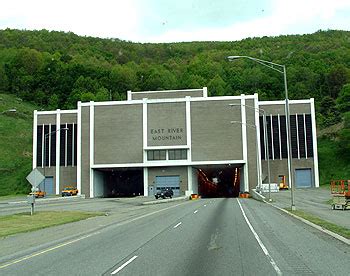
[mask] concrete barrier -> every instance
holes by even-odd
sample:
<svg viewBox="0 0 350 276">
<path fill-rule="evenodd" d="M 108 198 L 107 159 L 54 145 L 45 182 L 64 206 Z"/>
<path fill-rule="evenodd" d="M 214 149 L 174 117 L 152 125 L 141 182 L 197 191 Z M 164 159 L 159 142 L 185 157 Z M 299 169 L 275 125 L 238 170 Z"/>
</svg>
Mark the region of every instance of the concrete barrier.
<svg viewBox="0 0 350 276">
<path fill-rule="evenodd" d="M 178 197 L 166 199 L 161 199 L 145 202 L 142 203 L 142 205 L 146 205 L 159 204 L 172 202 L 177 201 L 182 201 L 189 200 L 189 196 L 181 196 L 183 197 Z"/>
<path fill-rule="evenodd" d="M 266 200 L 265 196 L 264 196 L 256 191 L 256 189 L 252 189 L 252 193 L 251 194 L 252 198 L 253 198 L 257 200 L 265 202 Z"/>
</svg>

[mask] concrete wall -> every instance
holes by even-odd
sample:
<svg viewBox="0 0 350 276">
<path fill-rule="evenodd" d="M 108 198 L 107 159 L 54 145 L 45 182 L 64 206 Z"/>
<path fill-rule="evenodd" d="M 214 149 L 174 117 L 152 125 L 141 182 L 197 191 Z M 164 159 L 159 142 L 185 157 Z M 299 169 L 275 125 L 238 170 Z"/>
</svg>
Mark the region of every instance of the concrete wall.
<svg viewBox="0 0 350 276">
<path fill-rule="evenodd" d="M 68 124 L 77 124 L 77 114 L 60 114 L 60 118 L 61 124 L 67 123 Z"/>
<path fill-rule="evenodd" d="M 193 168 L 191 168 L 192 176 L 192 189 L 194 194 L 198 194 L 198 176 L 197 169 Z"/>
<path fill-rule="evenodd" d="M 90 139 L 89 141 L 90 133 L 90 111 L 88 106 L 82 106 L 81 111 L 81 193 L 86 195 L 86 197 L 90 197 Z"/>
<path fill-rule="evenodd" d="M 133 163 L 143 163 L 143 139 L 142 116 L 142 104 L 136 104 L 133 105 L 95 106 L 94 117 L 95 117 L 94 124 L 94 164 L 110 164 Z"/>
<path fill-rule="evenodd" d="M 242 149 L 242 128 L 241 124 L 231 124 L 231 121 L 241 121 L 241 117 L 240 108 L 233 108 L 228 105 L 231 103 L 235 103 L 239 104 L 241 100 L 232 100 L 228 101 L 201 101 L 191 102 L 192 150 L 192 161 L 206 161 L 229 160 L 243 160 Z"/>
<path fill-rule="evenodd" d="M 142 93 L 132 92 L 132 100 L 140 100 L 144 98 L 153 99 L 160 99 L 179 98 L 183 98 L 187 96 L 196 97 L 203 97 L 203 91 L 204 90 L 201 89 L 194 91 L 171 91 L 151 93 Z"/>
<path fill-rule="evenodd" d="M 280 159 L 276 160 L 270 160 L 271 182 L 272 183 L 278 183 L 278 175 L 285 175 L 286 177 L 286 183 L 288 184 L 289 180 L 288 179 L 288 163 L 287 159 L 278 160 Z M 293 183 L 295 183 L 295 169 L 309 168 L 312 170 L 312 174 L 314 177 L 314 159 L 312 158 L 305 159 L 305 158 L 301 159 L 297 159 L 293 158 L 292 161 L 293 179 Z M 262 160 L 263 173 L 266 177 L 267 175 L 267 162 L 266 160 Z M 315 180 L 313 176 L 312 185 L 315 186 Z M 265 183 L 268 183 L 267 178 L 266 179 Z"/>
<path fill-rule="evenodd" d="M 56 114 L 45 115 L 39 114 L 38 115 L 38 122 L 37 120 L 38 125 L 46 124 L 46 125 L 50 124 L 54 124 L 55 126 L 56 122 Z"/>
<path fill-rule="evenodd" d="M 94 183 L 94 197 L 101 197 L 105 196 L 105 175 L 104 173 L 100 171 L 95 170 L 93 171 Z"/>
<path fill-rule="evenodd" d="M 249 189 L 255 188 L 258 184 L 258 160 L 259 156 L 257 156 L 258 151 L 257 146 L 257 135 L 256 131 L 257 131 L 256 127 L 252 127 L 256 125 L 255 114 L 255 109 L 249 108 L 248 106 L 255 106 L 255 100 L 246 100 L 245 104 L 246 106 L 246 117 L 247 135 L 248 169 L 248 177 Z"/>
<path fill-rule="evenodd" d="M 60 192 L 65 186 L 70 186 L 77 187 L 77 168 L 75 167 L 70 166 L 64 167 L 60 166 L 60 183 L 59 188 Z"/>
<path fill-rule="evenodd" d="M 187 166 L 181 166 L 177 167 L 162 167 L 148 168 L 148 186 L 152 185 L 155 186 L 156 176 L 172 176 L 179 175 L 180 177 L 180 195 L 185 195 L 185 191 L 188 189 L 188 177 Z"/>
<path fill-rule="evenodd" d="M 147 109 L 148 113 L 147 118 L 148 119 L 147 140 L 148 146 L 162 146 L 183 145 L 187 145 L 186 130 L 186 104 L 183 102 L 179 102 L 177 103 L 152 103 L 147 105 Z"/>
<path fill-rule="evenodd" d="M 285 105 L 283 104 L 270 104 L 268 105 L 262 104 L 258 106 L 260 108 L 266 111 L 266 115 L 272 114 L 273 115 L 281 114 L 279 115 L 285 115 Z M 304 104 L 290 104 L 289 107 L 290 111 L 290 115 L 295 114 L 303 114 L 301 113 L 311 114 L 311 104 L 307 103 L 302 103 Z"/>
</svg>

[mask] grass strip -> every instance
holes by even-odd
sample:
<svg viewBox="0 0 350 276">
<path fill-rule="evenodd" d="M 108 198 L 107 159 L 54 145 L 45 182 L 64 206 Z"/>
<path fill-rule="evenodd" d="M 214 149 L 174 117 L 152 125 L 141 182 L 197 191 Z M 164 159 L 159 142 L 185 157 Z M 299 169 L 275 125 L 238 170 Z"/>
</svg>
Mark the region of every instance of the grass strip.
<svg viewBox="0 0 350 276">
<path fill-rule="evenodd" d="M 56 211 L 44 211 L 42 212 L 35 212 L 33 216 L 28 213 L 23 213 L 11 215 L 4 216 L 0 216 L 0 237 L 4 237 L 10 235 L 20 233 L 33 231 L 49 227 L 68 223 L 86 219 L 92 217 L 102 215 L 102 213 L 96 212 L 67 211 L 62 212 Z"/>
<path fill-rule="evenodd" d="M 300 210 L 292 211 L 289 209 L 285 209 L 295 215 L 307 220 L 328 230 L 338 234 L 346 238 L 350 239 L 350 229 L 337 225 L 319 218 L 315 216 Z"/>
</svg>

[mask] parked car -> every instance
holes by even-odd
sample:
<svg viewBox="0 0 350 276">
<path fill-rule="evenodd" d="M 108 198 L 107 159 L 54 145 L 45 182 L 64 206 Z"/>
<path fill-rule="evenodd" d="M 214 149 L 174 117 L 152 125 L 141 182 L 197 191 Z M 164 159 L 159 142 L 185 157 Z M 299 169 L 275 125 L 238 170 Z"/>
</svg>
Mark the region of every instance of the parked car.
<svg viewBox="0 0 350 276">
<path fill-rule="evenodd" d="M 168 188 L 164 189 L 162 189 L 155 194 L 155 197 L 156 199 L 161 198 L 165 199 L 167 197 L 172 198 L 173 194 L 173 190 Z"/>
<path fill-rule="evenodd" d="M 66 186 L 62 191 L 62 197 L 66 196 L 70 196 L 77 195 L 78 193 L 78 189 L 74 187 L 70 186 Z"/>
<path fill-rule="evenodd" d="M 29 193 L 29 195 L 33 195 L 34 193 L 35 198 L 44 197 L 45 197 L 46 193 L 44 191 L 39 190 Z"/>
</svg>

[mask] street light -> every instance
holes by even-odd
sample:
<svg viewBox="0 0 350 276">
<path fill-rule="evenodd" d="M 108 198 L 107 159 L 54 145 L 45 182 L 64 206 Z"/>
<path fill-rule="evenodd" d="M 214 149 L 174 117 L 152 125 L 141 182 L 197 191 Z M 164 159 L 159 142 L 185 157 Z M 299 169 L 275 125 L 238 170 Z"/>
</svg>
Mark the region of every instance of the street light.
<svg viewBox="0 0 350 276">
<path fill-rule="evenodd" d="M 290 186 L 291 192 L 291 210 L 296 210 L 295 204 L 294 201 L 294 189 L 292 173 L 292 167 L 291 138 L 290 129 L 289 104 L 287 84 L 286 69 L 285 65 L 282 65 L 268 61 L 263 60 L 255 58 L 248 56 L 228 56 L 227 58 L 231 61 L 235 59 L 237 59 L 244 58 L 249 59 L 262 65 L 278 72 L 284 75 L 285 97 L 285 106 L 286 124 L 287 140 L 288 162 L 289 188 Z"/>
<path fill-rule="evenodd" d="M 67 131 L 69 129 L 67 128 L 60 128 L 62 129 L 58 129 L 54 131 L 47 133 L 44 135 L 44 164 L 43 163 L 44 169 L 44 192 L 45 192 L 46 176 L 46 139 L 53 134 L 61 130 Z M 56 166 L 58 165 L 60 164 L 56 164 Z M 44 129 L 43 130 L 44 132 Z"/>
<path fill-rule="evenodd" d="M 268 179 L 269 195 L 268 200 L 269 202 L 272 201 L 271 198 L 271 191 L 270 164 L 269 153 L 269 149 L 267 141 L 267 131 L 266 114 L 264 109 L 259 108 L 248 105 L 234 104 L 228 104 L 231 106 L 244 106 L 255 110 L 259 112 L 259 113 L 263 113 L 264 131 L 264 136 L 265 136 L 264 140 L 264 144 L 265 152 L 268 153 L 264 155 L 267 156 L 268 170 Z M 243 124 L 243 122 L 233 121 L 230 122 L 233 123 L 239 123 Z M 255 125 L 247 124 L 245 125 L 250 126 L 256 128 L 256 126 Z M 256 150 L 258 151 L 258 150 L 258 146 Z M 257 154 L 258 156 L 258 152 L 257 151 Z M 257 142 L 256 145 L 258 142 L 256 139 Z"/>
</svg>

